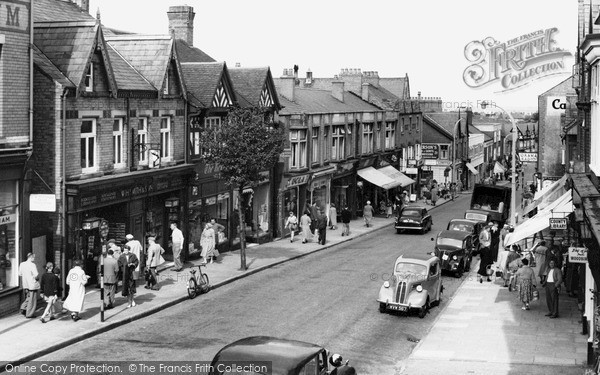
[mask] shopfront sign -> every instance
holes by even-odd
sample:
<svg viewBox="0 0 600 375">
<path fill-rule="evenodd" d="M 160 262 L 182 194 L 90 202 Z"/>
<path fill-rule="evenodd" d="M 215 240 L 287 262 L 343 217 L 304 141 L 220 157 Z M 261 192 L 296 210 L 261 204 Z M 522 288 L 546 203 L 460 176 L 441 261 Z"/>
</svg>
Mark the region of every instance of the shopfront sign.
<svg viewBox="0 0 600 375">
<path fill-rule="evenodd" d="M 584 247 L 569 247 L 568 250 L 569 263 L 587 263 L 588 259 L 587 254 L 588 249 Z"/>
<path fill-rule="evenodd" d="M 418 168 L 406 168 L 406 169 L 405 173 L 407 174 L 411 174 L 415 175 L 418 174 Z"/>
<path fill-rule="evenodd" d="M 13 32 L 27 33 L 29 30 L 29 22 L 30 18 L 29 14 L 31 7 L 31 3 L 14 0 L 5 0 L 0 2 L 0 30 L 12 31 Z"/>
<path fill-rule="evenodd" d="M 309 181 L 310 175 L 308 174 L 305 175 L 297 176 L 290 177 L 287 182 L 286 184 L 286 188 L 288 188 L 305 184 Z"/>
<path fill-rule="evenodd" d="M 328 179 L 326 178 L 320 178 L 322 179 L 318 179 L 312 182 L 311 186 L 311 190 L 319 189 L 327 186 L 327 183 Z"/>
<path fill-rule="evenodd" d="M 15 214 L 8 214 L 10 215 L 6 215 L 0 216 L 0 225 L 3 225 L 11 223 L 15 223 L 17 220 L 17 215 Z"/>
<path fill-rule="evenodd" d="M 553 230 L 563 230 L 567 229 L 567 219 L 565 218 L 549 218 L 550 229 Z"/>
<path fill-rule="evenodd" d="M 439 157 L 439 145 L 435 144 L 422 144 L 421 148 L 422 154 L 422 158 L 425 159 L 438 159 Z"/>
<path fill-rule="evenodd" d="M 31 194 L 29 204 L 30 202 L 30 211 L 51 212 L 56 212 L 56 196 L 53 194 Z"/>
<path fill-rule="evenodd" d="M 519 152 L 518 155 L 521 162 L 538 162 L 537 153 L 533 153 Z"/>
</svg>

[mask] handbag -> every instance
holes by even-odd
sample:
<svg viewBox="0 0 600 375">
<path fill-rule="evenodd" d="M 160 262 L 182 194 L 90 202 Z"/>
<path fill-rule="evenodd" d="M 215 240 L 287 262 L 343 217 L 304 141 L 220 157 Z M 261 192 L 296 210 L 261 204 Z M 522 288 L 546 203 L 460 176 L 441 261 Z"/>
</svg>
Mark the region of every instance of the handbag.
<svg viewBox="0 0 600 375">
<path fill-rule="evenodd" d="M 533 296 L 532 301 L 537 301 L 539 298 L 539 291 L 535 289 L 533 291 Z"/>
</svg>

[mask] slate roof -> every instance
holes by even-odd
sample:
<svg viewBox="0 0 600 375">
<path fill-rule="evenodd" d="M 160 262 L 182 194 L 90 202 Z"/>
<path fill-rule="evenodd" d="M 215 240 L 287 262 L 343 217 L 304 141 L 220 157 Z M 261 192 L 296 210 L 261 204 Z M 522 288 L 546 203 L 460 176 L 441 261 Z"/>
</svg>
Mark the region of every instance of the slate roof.
<svg viewBox="0 0 600 375">
<path fill-rule="evenodd" d="M 48 0 L 33 0 L 34 8 L 34 22 L 50 22 L 73 21 L 83 21 L 96 20 L 91 15 L 83 11 L 76 5 L 68 1 Z"/>
<path fill-rule="evenodd" d="M 87 66 L 94 48 L 94 45 L 98 31 L 99 25 L 92 21 L 90 22 L 77 22 L 53 23 L 54 27 L 49 24 L 37 24 L 34 28 L 34 43 L 45 56 L 72 82 L 77 86 L 82 82 Z"/>
<path fill-rule="evenodd" d="M 391 78 L 379 77 L 379 85 L 392 93 L 401 99 L 406 100 L 410 99 L 410 94 L 409 81 L 407 76 L 405 77 Z"/>
<path fill-rule="evenodd" d="M 314 89 L 306 89 L 296 87 L 294 93 L 294 102 L 290 101 L 283 96 L 280 98 L 281 104 L 285 107 L 280 111 L 280 115 L 285 115 L 303 113 L 323 113 L 352 112 L 381 111 L 379 108 L 363 100 L 353 93 L 346 91 L 344 97 L 344 103 L 332 96 L 331 91 Z"/>
<path fill-rule="evenodd" d="M 369 94 L 368 98 L 370 103 L 374 104 L 383 109 L 390 110 L 394 110 L 398 104 L 400 98 L 393 94 L 389 91 L 383 87 L 379 87 L 369 83 L 367 86 L 368 94 Z M 357 96 L 362 94 L 357 92 Z M 364 90 L 364 84 L 363 87 Z"/>
<path fill-rule="evenodd" d="M 129 34 L 130 35 L 105 36 L 108 45 L 112 47 L 130 64 L 139 72 L 157 89 L 161 90 L 166 75 L 171 56 L 173 40 L 169 36 L 157 35 L 151 35 Z"/>
<path fill-rule="evenodd" d="M 447 137 L 451 140 L 453 139 L 452 131 L 447 130 L 447 129 L 436 122 L 435 120 L 428 116 L 428 114 L 423 114 L 423 121 L 427 122 L 428 124 L 437 130 L 442 134 Z M 423 136 L 425 137 L 425 133 Z"/>
<path fill-rule="evenodd" d="M 454 126 L 459 118 L 459 114 L 455 112 L 435 112 L 431 113 L 427 113 L 427 116 L 445 129 L 452 134 L 454 130 Z M 466 129 L 465 125 L 467 120 L 467 115 L 465 111 L 460 111 L 460 116 L 463 120 L 460 124 L 461 131 L 462 135 L 466 133 Z"/>
<path fill-rule="evenodd" d="M 157 89 L 123 58 L 112 46 L 108 45 L 107 49 L 118 90 L 139 91 L 151 91 L 156 93 Z"/>
<path fill-rule="evenodd" d="M 182 72 L 187 88 L 189 94 L 188 98 L 193 105 L 207 108 L 211 106 L 218 84 L 225 73 L 226 75 L 226 64 L 223 62 L 207 62 L 203 63 L 181 63 Z"/>
<path fill-rule="evenodd" d="M 33 49 L 34 64 L 44 73 L 60 84 L 65 87 L 75 88 L 76 86 L 73 82 L 66 77 L 35 45 L 34 44 Z"/>
<path fill-rule="evenodd" d="M 188 44 L 184 40 L 180 39 L 176 39 L 175 46 L 177 53 L 179 57 L 180 63 L 189 62 L 215 62 L 217 61 L 201 50 Z"/>
<path fill-rule="evenodd" d="M 246 105 L 251 106 L 258 106 L 260 101 L 262 91 L 266 84 L 269 87 L 275 107 L 279 108 L 280 104 L 279 100 L 269 67 L 260 67 L 256 68 L 229 68 L 228 71 L 230 77 L 239 103 L 242 106 Z"/>
</svg>

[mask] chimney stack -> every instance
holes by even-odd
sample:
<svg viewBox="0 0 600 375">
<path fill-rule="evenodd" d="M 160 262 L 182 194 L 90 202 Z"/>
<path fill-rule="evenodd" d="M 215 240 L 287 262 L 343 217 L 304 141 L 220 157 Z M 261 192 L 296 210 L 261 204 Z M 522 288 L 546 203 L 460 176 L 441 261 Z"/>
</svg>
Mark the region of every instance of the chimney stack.
<svg viewBox="0 0 600 375">
<path fill-rule="evenodd" d="M 333 81 L 332 84 L 332 96 L 342 102 L 344 102 L 344 82 L 342 81 Z"/>
<path fill-rule="evenodd" d="M 361 98 L 365 101 L 369 102 L 369 84 L 367 83 L 363 83 L 362 86 L 361 94 Z"/>
<path fill-rule="evenodd" d="M 81 10 L 87 13 L 89 13 L 89 0 L 73 0 L 72 2 L 78 6 Z"/>
<path fill-rule="evenodd" d="M 171 6 L 167 13 L 169 21 L 169 34 L 174 36 L 174 38 L 184 40 L 188 45 L 193 46 L 193 38 L 194 20 L 195 14 L 192 7 L 187 5 L 181 6 Z"/>
<path fill-rule="evenodd" d="M 277 88 L 278 94 L 293 102 L 294 100 L 294 93 L 296 84 L 296 80 L 293 76 L 289 75 L 283 75 L 278 81 L 279 84 Z"/>
</svg>

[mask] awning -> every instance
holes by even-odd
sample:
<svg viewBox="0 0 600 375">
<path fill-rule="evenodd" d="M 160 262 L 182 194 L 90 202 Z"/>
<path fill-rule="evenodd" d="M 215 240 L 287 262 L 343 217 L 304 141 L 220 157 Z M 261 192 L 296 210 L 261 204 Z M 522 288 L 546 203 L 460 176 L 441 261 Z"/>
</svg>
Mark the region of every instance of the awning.
<svg viewBox="0 0 600 375">
<path fill-rule="evenodd" d="M 535 208 L 542 209 L 547 206 L 565 193 L 566 189 L 564 188 L 566 181 L 567 175 L 564 176 L 550 185 L 535 193 L 534 200 L 528 205 L 524 208 L 523 212 L 523 216 L 525 216 Z"/>
<path fill-rule="evenodd" d="M 415 181 L 396 169 L 392 165 L 377 169 L 380 172 L 391 178 L 400 184 L 398 185 L 404 187 L 416 183 Z"/>
<path fill-rule="evenodd" d="M 398 182 L 372 167 L 368 167 L 358 170 L 357 173 L 360 177 L 370 182 L 371 183 L 386 189 L 401 185 Z"/>
<path fill-rule="evenodd" d="M 479 173 L 471 163 L 466 163 L 467 168 L 475 175 L 479 174 Z"/>
<path fill-rule="evenodd" d="M 564 218 L 573 212 L 574 206 L 573 208 L 572 200 L 568 198 L 565 200 L 566 193 L 558 202 L 556 205 L 549 209 L 550 206 L 539 212 L 533 217 L 527 220 L 517 227 L 514 232 L 508 234 L 505 240 L 504 246 L 509 246 L 521 240 L 529 237 L 549 227 L 550 218 Z"/>
<path fill-rule="evenodd" d="M 495 162 L 494 168 L 493 171 L 494 173 L 498 173 L 502 174 L 506 172 L 506 170 L 499 162 Z"/>
</svg>

